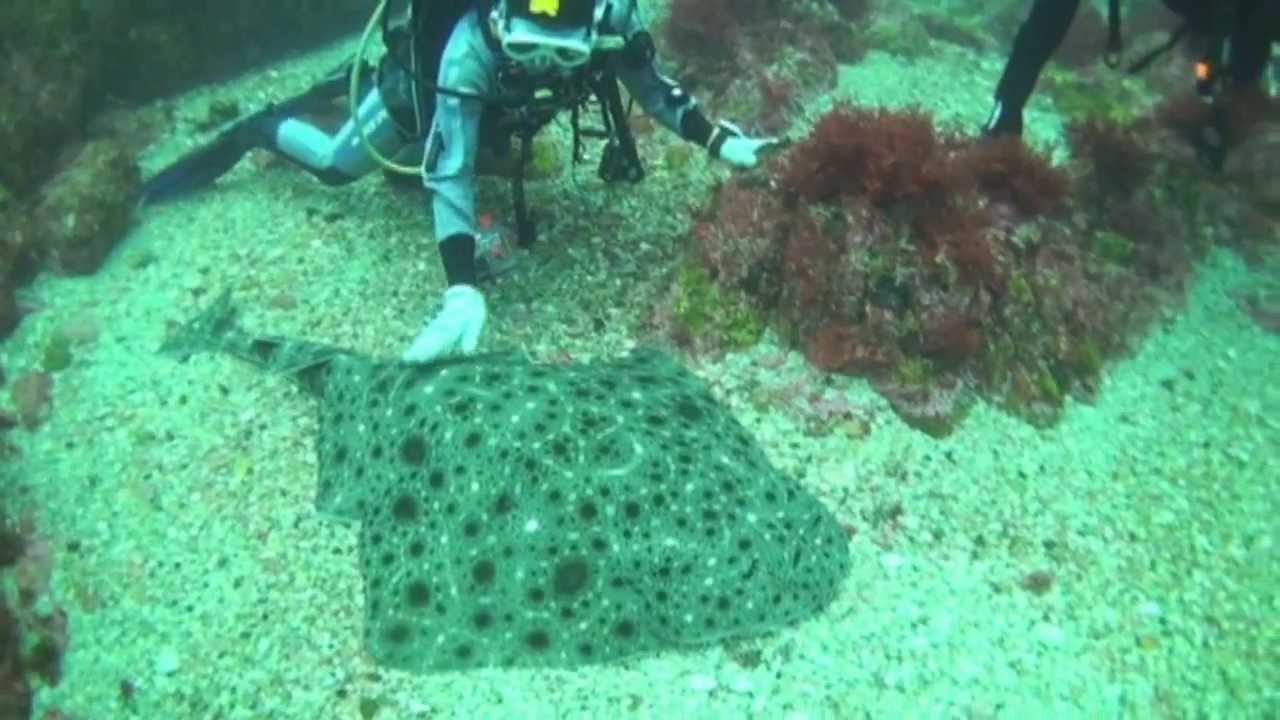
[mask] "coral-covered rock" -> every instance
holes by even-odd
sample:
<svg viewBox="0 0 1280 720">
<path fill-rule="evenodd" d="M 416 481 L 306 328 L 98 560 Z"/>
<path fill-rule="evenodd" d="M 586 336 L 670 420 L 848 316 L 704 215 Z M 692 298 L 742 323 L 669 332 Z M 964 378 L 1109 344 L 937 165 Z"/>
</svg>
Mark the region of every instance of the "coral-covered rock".
<svg viewBox="0 0 1280 720">
<path fill-rule="evenodd" d="M 1268 123 L 1258 127 L 1254 133 L 1242 140 L 1241 145 L 1228 155 L 1224 173 L 1227 178 L 1250 195 L 1258 202 L 1274 210 L 1280 210 L 1280 183 L 1275 170 L 1280 167 L 1280 123 Z"/>
<path fill-rule="evenodd" d="M 16 327 L 21 316 L 13 288 L 9 283 L 1 283 L 0 288 L 0 337 L 4 337 Z"/>
<path fill-rule="evenodd" d="M 1068 191 L 1068 178 L 1062 170 L 1054 167 L 1042 156 L 1032 151 L 1017 137 L 1001 137 L 969 145 L 953 161 L 951 167 L 952 187 L 973 182 L 983 194 L 994 201 L 1009 203 L 1029 218 L 1056 212 L 1062 205 Z"/>
<path fill-rule="evenodd" d="M 48 418 L 52 404 L 52 376 L 44 372 L 28 372 L 14 379 L 9 389 L 14 408 L 21 423 L 28 430 L 35 429 Z"/>
<path fill-rule="evenodd" d="M 125 233 L 140 196 L 140 173 L 132 157 L 110 141 L 94 141 L 84 147 L 71 165 L 47 184 L 33 214 L 33 232 L 49 267 L 62 274 L 85 274 L 94 272 Z"/>
<path fill-rule="evenodd" d="M 940 141 L 930 116 L 918 111 L 868 110 L 850 107 L 840 107 L 824 115 L 816 124 L 809 139 L 788 152 L 783 184 L 807 202 L 828 202 L 845 195 L 861 195 L 877 207 L 922 198 L 944 187 L 948 178 Z"/>
<path fill-rule="evenodd" d="M 847 8 L 795 0 L 671 0 L 666 19 L 656 30 L 664 59 L 673 65 L 684 86 L 697 93 L 713 115 L 730 118 L 752 133 L 782 133 L 806 101 L 834 85 L 837 62 L 852 62 L 866 50 L 861 27 L 848 18 L 861 18 L 867 11 L 866 3 L 851 2 Z"/>
<path fill-rule="evenodd" d="M 25 214 L 12 201 L 0 196 L 0 339 L 12 331 L 22 317 L 21 309 L 15 296 L 15 289 L 29 278 L 35 266 L 31 251 L 30 235 Z"/>
<path fill-rule="evenodd" d="M 1131 349 L 1162 308 L 1179 297 L 1195 261 L 1219 238 L 1273 236 L 1277 226 L 1248 194 L 1227 187 L 1205 186 L 1194 163 L 1166 153 L 1172 134 L 1146 119 L 1144 133 L 1099 122 L 1076 133 L 1078 156 L 1067 173 L 1015 141 L 969 141 L 936 133 L 930 118 L 920 112 L 837 108 L 819 119 L 811 135 L 765 169 L 772 181 L 738 175 L 723 187 L 695 230 L 698 254 L 713 280 L 741 293 L 820 370 L 867 376 L 905 422 L 932 434 L 946 434 L 965 413 L 972 397 L 981 397 L 1035 424 L 1051 424 L 1060 416 L 1066 397 L 1092 398 L 1105 362 Z"/>
<path fill-rule="evenodd" d="M 926 384 L 904 383 L 893 379 L 875 383 L 876 390 L 886 398 L 897 415 L 910 426 L 934 437 L 946 437 L 964 418 L 972 405 L 972 393 L 958 380 Z"/>
<path fill-rule="evenodd" d="M 0 601 L 0 720 L 28 720 L 32 711 L 32 692 L 23 660 L 22 638 L 18 619 L 9 608 Z"/>
<path fill-rule="evenodd" d="M 6 605 L 0 597 L 0 720 L 27 720 L 30 716 L 32 705 L 32 692 L 24 659 L 24 650 L 21 621 L 17 613 Z M 14 567 L 24 555 L 28 540 L 19 528 L 11 524 L 5 514 L 5 508 L 0 504 L 0 572 Z"/>
<path fill-rule="evenodd" d="M 62 151 L 63 144 L 81 132 L 91 100 L 89 96 L 96 78 L 101 40 L 90 38 L 90 27 L 97 14 L 87 4 L 66 0 L 11 0 L 0 5 L 0 47 L 4 48 L 6 70 L 0 76 L 0 149 L 0 181 L 17 197 L 26 197 L 47 177 Z"/>
<path fill-rule="evenodd" d="M 0 47 L 4 48 L 5 73 L 0 74 L 0 153 L 0 182 L 21 198 L 29 197 L 52 173 L 67 144 L 82 139 L 89 114 L 103 105 L 107 97 L 140 101 L 181 90 L 299 48 L 356 30 L 370 11 L 365 0 L 281 0 L 267 4 L 250 0 L 198 4 L 182 0 L 129 3 L 112 0 L 8 0 L 0 5 Z"/>
<path fill-rule="evenodd" d="M 1093 117 L 1074 122 L 1066 129 L 1073 155 L 1085 170 L 1087 181 L 1083 184 L 1098 205 L 1103 206 L 1128 200 L 1149 178 L 1155 167 L 1156 159 L 1150 146 L 1142 142 L 1141 130 L 1133 125 L 1126 126 L 1101 118 Z"/>
<path fill-rule="evenodd" d="M 814 334 L 806 353 L 810 361 L 819 368 L 827 371 L 854 374 L 867 374 L 881 371 L 893 366 L 898 360 L 891 346 L 887 347 L 876 339 L 872 333 L 846 322 L 835 320 L 824 323 Z"/>
</svg>

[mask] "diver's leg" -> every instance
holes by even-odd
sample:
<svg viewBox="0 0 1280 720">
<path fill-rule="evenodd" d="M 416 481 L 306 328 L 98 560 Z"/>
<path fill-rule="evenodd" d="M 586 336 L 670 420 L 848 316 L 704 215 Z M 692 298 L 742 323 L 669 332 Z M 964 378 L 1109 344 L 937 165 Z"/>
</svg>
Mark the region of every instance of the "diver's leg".
<svg viewBox="0 0 1280 720">
<path fill-rule="evenodd" d="M 310 172 L 326 184 L 339 185 L 351 182 L 373 170 L 378 165 L 365 146 L 365 142 L 384 157 L 394 156 L 407 144 L 387 110 L 379 90 L 375 86 L 364 98 L 357 110 L 356 117 L 349 119 L 336 134 L 331 135 L 304 121 L 293 118 L 283 118 L 275 130 L 272 149 Z"/>
<path fill-rule="evenodd" d="M 1239 88 L 1252 87 L 1262 79 L 1271 56 L 1273 42 L 1280 40 L 1280 0 L 1260 0 L 1250 4 L 1250 8 L 1237 19 L 1237 26 L 1231 37 L 1230 73 L 1233 85 Z"/>
<path fill-rule="evenodd" d="M 1035 0 L 1027 19 L 1021 24 L 1015 38 L 1013 48 L 995 92 L 995 105 L 985 129 L 989 135 L 1021 135 L 1023 109 L 1031 95 L 1044 67 L 1062 42 L 1078 11 L 1081 0 Z"/>
<path fill-rule="evenodd" d="M 153 203 L 177 198 L 208 186 L 234 167 L 247 152 L 258 147 L 283 153 L 279 146 L 279 130 L 289 116 L 325 108 L 347 91 L 350 63 L 343 68 L 337 69 L 303 93 L 270 105 L 235 121 L 224 129 L 211 141 L 186 154 L 147 179 L 143 184 L 142 203 Z M 373 66 L 365 65 L 361 67 L 367 85 L 372 83 Z"/>
</svg>

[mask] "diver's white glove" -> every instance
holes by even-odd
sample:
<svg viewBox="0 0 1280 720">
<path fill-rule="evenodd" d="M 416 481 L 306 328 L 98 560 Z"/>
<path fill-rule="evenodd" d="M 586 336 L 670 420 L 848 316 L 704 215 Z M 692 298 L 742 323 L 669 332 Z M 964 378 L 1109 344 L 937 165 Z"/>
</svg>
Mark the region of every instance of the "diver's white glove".
<svg viewBox="0 0 1280 720">
<path fill-rule="evenodd" d="M 716 128 L 709 144 L 714 156 L 738 168 L 753 168 L 758 164 L 761 152 L 779 144 L 778 138 L 754 138 L 746 136 L 733 124 L 722 121 Z"/>
<path fill-rule="evenodd" d="M 457 353 L 468 355 L 475 351 L 485 324 L 487 314 L 484 296 L 474 287 L 464 283 L 447 288 L 443 296 L 443 306 L 434 318 L 426 322 L 402 357 L 403 361 L 416 363 L 429 362 L 441 357 Z"/>
</svg>

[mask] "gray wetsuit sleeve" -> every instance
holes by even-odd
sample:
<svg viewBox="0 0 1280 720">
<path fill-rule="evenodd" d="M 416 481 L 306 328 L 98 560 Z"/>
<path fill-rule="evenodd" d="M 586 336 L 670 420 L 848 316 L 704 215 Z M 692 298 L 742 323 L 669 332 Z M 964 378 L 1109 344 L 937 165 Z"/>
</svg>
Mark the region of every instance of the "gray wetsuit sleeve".
<svg viewBox="0 0 1280 720">
<path fill-rule="evenodd" d="M 661 73 L 656 60 L 644 62 L 635 62 L 624 52 L 616 55 L 612 60 L 614 72 L 645 112 L 666 128 L 683 135 L 682 124 L 685 114 L 697 107 L 696 101 L 682 90 L 678 84 Z M 622 0 L 613 4 L 611 24 L 617 32 L 629 39 L 642 32 L 647 31 L 637 12 L 634 0 Z"/>
<path fill-rule="evenodd" d="M 483 101 L 438 93 L 433 125 L 425 149 L 423 164 L 424 184 L 431 193 L 435 235 L 437 242 L 459 234 L 475 235 L 475 167 L 480 121 L 484 106 Z M 477 14 L 473 11 L 464 16 L 450 37 L 443 54 L 437 81 L 441 87 L 481 94 L 490 93 L 496 59 L 485 41 Z"/>
</svg>

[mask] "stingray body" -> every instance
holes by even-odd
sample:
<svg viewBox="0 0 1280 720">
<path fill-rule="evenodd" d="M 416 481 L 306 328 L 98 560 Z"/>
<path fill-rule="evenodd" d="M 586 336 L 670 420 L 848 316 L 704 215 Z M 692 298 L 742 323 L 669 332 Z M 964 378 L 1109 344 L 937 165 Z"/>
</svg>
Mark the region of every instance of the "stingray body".
<svg viewBox="0 0 1280 720">
<path fill-rule="evenodd" d="M 170 352 L 223 351 L 296 381 L 319 401 L 317 509 L 360 524 L 360 550 L 365 589 L 365 639 L 370 653 L 383 664 L 413 671 L 457 670 L 485 666 L 570 667 L 769 632 L 818 614 L 831 602 L 848 570 L 846 533 L 817 499 L 773 468 L 756 443 L 694 376 L 661 351 L 642 351 L 614 361 L 563 365 L 538 364 L 516 354 L 497 354 L 419 365 L 381 360 L 327 346 L 275 337 L 256 337 L 236 330 L 229 298 L 225 296 L 166 343 Z"/>
</svg>

